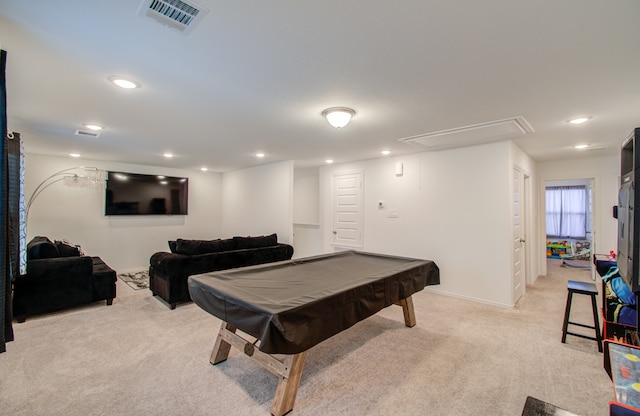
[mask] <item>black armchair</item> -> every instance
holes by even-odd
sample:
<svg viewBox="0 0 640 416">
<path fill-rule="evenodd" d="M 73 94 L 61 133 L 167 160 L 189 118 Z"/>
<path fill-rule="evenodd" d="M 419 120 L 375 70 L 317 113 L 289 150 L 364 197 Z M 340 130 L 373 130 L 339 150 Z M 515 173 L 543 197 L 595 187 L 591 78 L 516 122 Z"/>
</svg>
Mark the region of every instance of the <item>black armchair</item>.
<svg viewBox="0 0 640 416">
<path fill-rule="evenodd" d="M 27 265 L 27 274 L 19 276 L 14 282 L 13 307 L 13 315 L 20 322 L 24 322 L 27 316 L 39 314 L 91 303 L 101 300 L 105 300 L 107 305 L 111 305 L 113 300 L 116 296 L 116 273 L 103 262 L 100 258 L 81 255 L 78 248 L 59 242 L 51 242 L 47 237 L 36 237 L 28 244 Z"/>
</svg>

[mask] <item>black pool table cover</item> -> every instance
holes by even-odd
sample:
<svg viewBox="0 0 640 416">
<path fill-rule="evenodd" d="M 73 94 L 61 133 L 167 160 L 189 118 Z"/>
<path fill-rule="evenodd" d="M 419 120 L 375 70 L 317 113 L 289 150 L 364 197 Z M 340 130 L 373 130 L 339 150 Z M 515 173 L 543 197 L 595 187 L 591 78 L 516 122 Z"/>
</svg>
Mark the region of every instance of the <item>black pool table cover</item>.
<svg viewBox="0 0 640 416">
<path fill-rule="evenodd" d="M 188 281 L 191 298 L 202 309 L 259 340 L 258 348 L 265 353 L 276 354 L 298 354 L 387 307 L 418 292 L 428 285 L 436 285 L 440 283 L 438 266 L 432 261 L 352 251 L 347 251 L 324 255 L 190 276 Z"/>
</svg>

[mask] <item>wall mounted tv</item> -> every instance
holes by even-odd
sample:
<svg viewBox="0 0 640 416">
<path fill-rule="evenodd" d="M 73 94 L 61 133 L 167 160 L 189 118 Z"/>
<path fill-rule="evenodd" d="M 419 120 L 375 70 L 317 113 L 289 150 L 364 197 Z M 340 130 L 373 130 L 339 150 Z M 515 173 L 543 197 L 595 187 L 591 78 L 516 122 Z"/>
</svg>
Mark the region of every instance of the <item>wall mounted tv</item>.
<svg viewBox="0 0 640 416">
<path fill-rule="evenodd" d="M 124 215 L 188 215 L 188 178 L 120 172 L 113 172 L 109 171 L 105 195 L 105 215 L 109 216 Z"/>
</svg>

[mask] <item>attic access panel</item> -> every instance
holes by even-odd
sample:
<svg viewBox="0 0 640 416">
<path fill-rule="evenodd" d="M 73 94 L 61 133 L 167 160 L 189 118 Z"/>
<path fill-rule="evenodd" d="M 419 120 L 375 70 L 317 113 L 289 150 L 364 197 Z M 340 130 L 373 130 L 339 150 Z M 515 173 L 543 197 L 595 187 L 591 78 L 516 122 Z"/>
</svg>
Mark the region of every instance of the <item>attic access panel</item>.
<svg viewBox="0 0 640 416">
<path fill-rule="evenodd" d="M 512 118 L 488 122 L 429 133 L 398 139 L 401 142 L 416 146 L 421 147 L 429 151 L 434 151 L 488 143 L 517 138 L 526 134 L 535 132 L 534 130 L 524 117 L 520 116 Z"/>
</svg>

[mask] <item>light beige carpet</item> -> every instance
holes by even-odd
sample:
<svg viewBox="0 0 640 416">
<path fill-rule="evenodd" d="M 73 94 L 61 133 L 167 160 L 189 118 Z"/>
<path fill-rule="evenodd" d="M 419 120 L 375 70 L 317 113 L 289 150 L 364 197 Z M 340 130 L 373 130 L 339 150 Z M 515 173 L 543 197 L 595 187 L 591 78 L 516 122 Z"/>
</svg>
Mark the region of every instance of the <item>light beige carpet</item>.
<svg viewBox="0 0 640 416">
<path fill-rule="evenodd" d="M 607 415 L 608 403 L 613 397 L 613 387 L 604 370 L 595 342 L 570 336 L 566 344 L 560 343 L 567 279 L 591 281 L 588 270 L 558 268 L 559 261 L 551 264 L 549 277 L 541 277 L 513 310 L 421 291 L 414 298 L 418 326 L 405 328 L 401 308 L 391 307 L 309 350 L 293 415 L 519 415 L 528 394 L 584 416 Z M 192 304 L 180 305 L 173 311 L 146 290 L 134 290 L 119 281 L 118 296 L 111 307 L 101 303 L 74 310 L 28 319 L 24 324 L 14 324 L 16 341 L 8 344 L 8 352 L 0 355 L 0 415 L 268 415 L 277 382 L 277 378 L 234 349 L 226 362 L 213 367 L 208 361 L 219 321 Z M 592 319 L 588 296 L 576 296 L 572 319 L 587 322 Z M 441 279 L 456 279 L 444 273 Z"/>
</svg>

